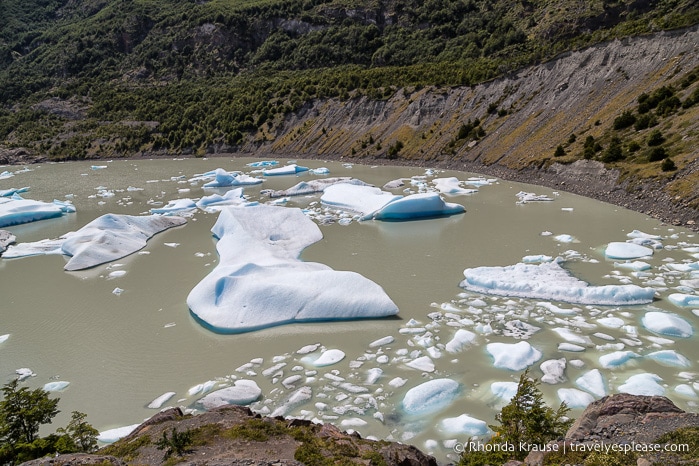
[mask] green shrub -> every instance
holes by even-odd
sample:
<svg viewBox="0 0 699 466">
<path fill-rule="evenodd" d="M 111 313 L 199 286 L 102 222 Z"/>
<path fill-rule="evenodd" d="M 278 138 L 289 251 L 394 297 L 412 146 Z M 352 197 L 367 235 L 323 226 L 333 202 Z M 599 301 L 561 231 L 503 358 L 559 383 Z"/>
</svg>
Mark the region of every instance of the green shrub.
<svg viewBox="0 0 699 466">
<path fill-rule="evenodd" d="M 655 147 L 651 149 L 650 150 L 648 154 L 648 161 L 651 162 L 659 161 L 664 159 L 667 157 L 667 153 L 664 147 L 660 146 L 661 147 Z"/>
<path fill-rule="evenodd" d="M 615 118 L 613 122 L 613 129 L 618 130 L 624 129 L 630 127 L 636 122 L 636 118 L 632 112 L 628 110 L 624 110 L 622 114 Z"/>
<path fill-rule="evenodd" d="M 164 431 L 161 438 L 155 444 L 158 450 L 167 450 L 165 455 L 166 459 L 175 454 L 178 456 L 183 456 L 191 446 L 193 442 L 193 438 L 192 433 L 189 429 L 179 433 L 176 428 L 172 427 L 170 436 L 168 438 L 167 431 Z"/>
<path fill-rule="evenodd" d="M 653 130 L 648 137 L 647 141 L 647 145 L 651 147 L 658 146 L 664 143 L 665 139 L 660 130 Z"/>
<path fill-rule="evenodd" d="M 561 157 L 566 155 L 565 151 L 562 145 L 558 145 L 554 153 L 554 157 Z"/>
<path fill-rule="evenodd" d="M 677 167 L 673 160 L 670 158 L 665 158 L 662 163 L 661 166 L 661 170 L 664 172 L 673 171 L 677 169 Z"/>
</svg>

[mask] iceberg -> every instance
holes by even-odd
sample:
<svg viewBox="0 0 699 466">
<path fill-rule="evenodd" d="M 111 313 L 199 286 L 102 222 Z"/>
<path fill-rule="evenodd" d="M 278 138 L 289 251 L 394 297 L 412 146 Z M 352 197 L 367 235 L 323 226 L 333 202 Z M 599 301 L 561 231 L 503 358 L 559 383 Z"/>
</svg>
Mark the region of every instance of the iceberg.
<svg viewBox="0 0 699 466">
<path fill-rule="evenodd" d="M 333 178 L 327 178 L 305 181 L 303 181 L 285 190 L 262 190 L 259 194 L 265 195 L 271 198 L 277 198 L 281 197 L 305 195 L 322 192 L 330 186 L 337 184 L 349 184 L 361 186 L 370 186 L 363 181 L 349 177 L 335 177 Z"/>
<path fill-rule="evenodd" d="M 150 211 L 151 214 L 167 215 L 180 214 L 197 208 L 195 203 L 192 199 L 186 198 L 184 199 L 179 199 L 170 201 L 167 205 L 159 208 L 151 208 Z"/>
<path fill-rule="evenodd" d="M 460 329 L 456 331 L 454 336 L 445 346 L 446 351 L 450 353 L 457 353 L 461 351 L 468 346 L 473 343 L 474 339 L 476 338 L 476 334 L 464 329 Z"/>
<path fill-rule="evenodd" d="M 0 230 L 0 255 L 6 250 L 9 245 L 13 244 L 16 240 L 16 236 L 10 232 L 6 230 Z"/>
<path fill-rule="evenodd" d="M 490 389 L 492 394 L 503 401 L 508 402 L 516 396 L 518 385 L 516 382 L 492 382 Z"/>
<path fill-rule="evenodd" d="M 51 382 L 47 383 L 43 386 L 43 390 L 49 392 L 54 392 L 61 391 L 68 387 L 70 384 L 70 382 L 64 381 L 54 381 L 56 382 Z"/>
<path fill-rule="evenodd" d="M 421 415 L 433 413 L 440 411 L 450 405 L 457 397 L 459 393 L 459 383 L 451 379 L 443 378 L 430 380 L 410 389 L 405 395 L 402 401 L 402 406 L 405 412 L 410 415 Z"/>
<path fill-rule="evenodd" d="M 490 343 L 486 345 L 486 350 L 494 359 L 494 366 L 498 368 L 508 369 L 514 371 L 519 371 L 538 361 L 542 357 L 542 353 L 525 341 L 521 341 L 515 344 L 499 343 Z"/>
<path fill-rule="evenodd" d="M 313 360 L 312 364 L 317 367 L 323 367 L 333 365 L 339 362 L 345 358 L 345 353 L 338 349 L 331 349 L 322 353 L 318 358 Z"/>
<path fill-rule="evenodd" d="M 278 165 L 279 161 L 258 161 L 256 162 L 248 163 L 247 166 L 254 167 L 265 167 L 274 166 Z"/>
<path fill-rule="evenodd" d="M 665 388 L 658 383 L 662 381 L 662 378 L 655 374 L 645 373 L 630 376 L 623 384 L 618 387 L 618 392 L 627 393 L 635 395 L 656 396 L 661 396 L 665 394 Z"/>
<path fill-rule="evenodd" d="M 682 318 L 675 314 L 655 311 L 651 311 L 646 313 L 642 319 L 643 326 L 652 332 L 663 335 L 683 338 L 687 338 L 693 335 L 693 330 L 691 324 Z"/>
<path fill-rule="evenodd" d="M 394 200 L 380 209 L 372 216 L 377 220 L 406 220 L 427 217 L 445 216 L 459 214 L 465 212 L 465 208 L 459 204 L 445 202 L 438 193 L 418 193 Z"/>
<path fill-rule="evenodd" d="M 457 417 L 445 418 L 438 423 L 438 429 L 449 434 L 454 434 L 470 436 L 479 436 L 487 434 L 490 431 L 486 422 L 464 414 Z"/>
<path fill-rule="evenodd" d="M 600 356 L 599 359 L 600 365 L 604 368 L 614 368 L 619 367 L 623 365 L 632 359 L 641 357 L 636 353 L 631 351 L 625 350 L 627 351 L 618 351 Z"/>
<path fill-rule="evenodd" d="M 193 288 L 186 300 L 191 312 L 206 328 L 223 333 L 239 333 L 292 322 L 309 322 L 384 317 L 398 314 L 398 308 L 379 285 L 354 272 L 336 271 L 326 265 L 298 260 L 301 250 L 323 238 L 319 227 L 299 209 L 262 205 L 240 207 L 227 207 L 222 210 L 212 230 L 218 239 L 217 248 L 221 261 L 212 272 Z"/>
<path fill-rule="evenodd" d="M 646 353 L 645 357 L 653 360 L 661 364 L 666 366 L 683 368 L 684 367 L 688 367 L 692 364 L 689 359 L 673 350 L 662 350 L 647 354 Z"/>
<path fill-rule="evenodd" d="M 562 388 L 557 391 L 559 399 L 564 403 L 570 408 L 584 408 L 594 401 L 594 399 L 590 394 L 577 389 L 571 388 Z"/>
<path fill-rule="evenodd" d="M 264 176 L 275 176 L 296 174 L 302 172 L 310 170 L 308 167 L 299 166 L 295 164 L 290 164 L 283 167 L 276 168 L 270 169 L 266 169 L 262 172 Z"/>
<path fill-rule="evenodd" d="M 0 228 L 15 225 L 53 218 L 62 216 L 64 212 L 61 207 L 55 204 L 21 198 L 15 194 L 9 198 L 0 198 Z"/>
<path fill-rule="evenodd" d="M 605 249 L 605 256 L 610 259 L 627 260 L 639 258 L 653 255 L 653 249 L 632 243 L 620 242 L 610 242 Z"/>
<path fill-rule="evenodd" d="M 107 430 L 100 432 L 97 437 L 97 441 L 108 444 L 113 443 L 127 436 L 138 428 L 142 424 L 138 423 L 140 424 L 135 424 Z"/>
<path fill-rule="evenodd" d="M 368 186 L 361 186 L 343 183 L 341 184 L 334 184 L 325 188 L 324 193 L 321 197 L 321 204 L 337 209 L 351 211 L 361 215 L 366 219 L 371 218 L 372 215 L 386 205 L 394 201 L 402 198 L 402 196 L 383 191 L 379 188 Z"/>
<path fill-rule="evenodd" d="M 68 271 L 82 270 L 127 256 L 145 247 L 147 240 L 156 234 L 170 228 L 184 224 L 186 220 L 180 217 L 138 216 L 111 214 L 105 214 L 89 223 L 76 232 L 70 232 L 55 240 L 44 240 L 34 243 L 23 243 L 11 248 L 4 253 L 3 257 L 20 257 L 28 255 L 45 254 L 64 254 L 72 257 L 63 268 Z"/>
<path fill-rule="evenodd" d="M 540 368 L 544 374 L 541 379 L 542 382 L 549 384 L 558 384 L 566 381 L 565 373 L 566 365 L 566 360 L 564 357 L 559 359 L 553 359 L 545 361 L 540 365 Z"/>
<path fill-rule="evenodd" d="M 160 409 L 163 405 L 165 403 L 171 398 L 175 395 L 175 392 L 167 392 L 162 395 L 156 398 L 147 405 L 147 408 L 154 409 Z"/>
<path fill-rule="evenodd" d="M 237 172 L 230 173 L 221 168 L 218 168 L 213 171 L 214 180 L 211 181 L 204 184 L 202 188 L 215 188 L 236 186 L 245 185 L 253 185 L 262 183 L 264 180 Z"/>
<path fill-rule="evenodd" d="M 12 188 L 1 190 L 0 191 L 0 197 L 11 197 L 11 196 L 29 191 L 30 187 L 24 187 L 22 188 Z"/>
<path fill-rule="evenodd" d="M 220 210 L 223 206 L 230 205 L 240 205 L 247 202 L 243 195 L 243 188 L 236 188 L 226 192 L 224 195 L 214 194 L 209 196 L 205 196 L 196 202 L 196 206 L 203 210 L 214 212 Z"/>
<path fill-rule="evenodd" d="M 291 393 L 286 399 L 282 401 L 270 415 L 272 417 L 285 416 L 294 409 L 312 398 L 312 389 L 308 386 L 304 386 Z"/>
<path fill-rule="evenodd" d="M 576 385 L 586 391 L 598 397 L 602 397 L 606 395 L 607 391 L 605 387 L 605 381 L 599 369 L 593 369 L 583 374 L 574 381 Z"/>
<path fill-rule="evenodd" d="M 460 186 L 461 182 L 458 178 L 454 177 L 450 177 L 448 178 L 437 178 L 431 181 L 437 190 L 443 194 L 461 195 L 468 194 L 473 194 L 479 191 L 476 189 L 467 189 Z"/>
<path fill-rule="evenodd" d="M 465 278 L 459 285 L 467 290 L 493 295 L 552 300 L 577 304 L 622 305 L 643 304 L 652 302 L 655 292 L 653 288 L 634 285 L 614 285 L 592 286 L 585 282 L 574 277 L 560 265 L 561 259 L 551 262 L 547 262 L 536 265 L 520 263 L 511 266 L 497 267 L 480 267 L 464 269 Z"/>
<path fill-rule="evenodd" d="M 207 410 L 211 410 L 226 405 L 247 405 L 257 400 L 261 394 L 261 390 L 255 382 L 250 380 L 236 380 L 233 386 L 228 387 L 214 391 L 206 395 L 197 401 L 197 404 Z"/>
<path fill-rule="evenodd" d="M 679 293 L 673 293 L 668 296 L 668 300 L 678 307 L 699 307 L 699 295 L 694 295 Z"/>
</svg>

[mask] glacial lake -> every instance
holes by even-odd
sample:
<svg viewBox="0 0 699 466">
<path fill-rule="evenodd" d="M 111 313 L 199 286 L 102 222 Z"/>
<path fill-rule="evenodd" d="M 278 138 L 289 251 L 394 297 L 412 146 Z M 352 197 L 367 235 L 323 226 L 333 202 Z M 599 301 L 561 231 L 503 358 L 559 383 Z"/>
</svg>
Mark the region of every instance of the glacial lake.
<svg viewBox="0 0 699 466">
<path fill-rule="evenodd" d="M 379 284 L 401 310 L 396 318 L 284 325 L 248 333 L 229 335 L 212 333 L 194 320 L 186 304 L 187 294 L 217 265 L 216 241 L 210 230 L 219 215 L 195 209 L 184 225 L 155 235 L 141 252 L 82 272 L 64 272 L 65 257 L 54 255 L 0 260 L 0 335 L 11 335 L 0 346 L 0 376 L 4 383 L 15 378 L 17 369 L 28 368 L 35 374 L 24 382 L 32 389 L 53 381 L 68 381 L 71 385 L 59 392 L 61 413 L 50 428 L 65 426 L 72 410 L 86 412 L 88 421 L 101 431 L 139 423 L 158 411 L 146 405 L 168 391 L 176 394 L 162 406 L 193 407 L 202 394 L 190 395 L 191 387 L 208 382 L 212 391 L 238 379 L 254 380 L 262 390 L 262 398 L 251 408 L 268 413 L 303 385 L 311 388 L 313 398 L 292 408 L 288 415 L 318 419 L 371 436 L 413 444 L 443 461 L 454 460 L 453 443 L 468 441 L 470 433 L 445 429 L 440 420 L 466 415 L 491 424 L 503 400 L 492 394 L 491 383 L 517 381 L 521 372 L 495 368 L 486 344 L 527 342 L 543 355 L 531 367 L 533 376 L 542 377 L 539 365 L 546 360 L 566 358 L 565 382 L 539 385 L 550 404 L 559 404 L 559 389 L 583 390 L 576 380 L 598 368 L 607 393 L 615 393 L 635 374 L 652 373 L 659 388 L 681 408 L 694 411 L 699 391 L 698 350 L 695 339 L 651 332 L 641 322 L 647 312 L 669 312 L 698 328 L 697 306 L 678 307 L 666 298 L 672 293 L 699 294 L 699 240 L 694 233 L 615 206 L 546 188 L 483 177 L 462 185 L 479 191 L 468 195 L 443 195 L 447 201 L 462 204 L 467 212 L 449 217 L 406 221 L 318 222 L 325 238 L 303 251 L 302 259 L 361 274 Z M 22 197 L 38 200 L 69 199 L 78 211 L 58 218 L 9 227 L 19 243 L 58 237 L 108 213 L 139 215 L 177 198 L 198 198 L 228 189 L 202 189 L 203 181 L 189 182 L 198 174 L 219 168 L 261 176 L 246 164 L 263 159 L 223 158 L 116 161 L 105 162 L 46 163 L 27 167 L 0 167 L 15 174 L 0 181 L 0 189 L 31 187 Z M 657 289 L 653 304 L 630 306 L 582 305 L 468 292 L 459 287 L 465 268 L 515 265 L 532 254 L 564 258 L 563 266 L 575 277 L 594 285 L 630 283 Z M 432 179 L 452 176 L 465 181 L 477 174 L 412 167 L 376 167 L 301 159 L 297 163 L 311 168 L 328 167 L 329 175 L 300 174 L 265 178 L 262 184 L 243 187 L 248 200 L 271 201 L 259 193 L 264 189 L 287 189 L 297 183 L 323 177 L 350 176 L 378 186 L 403 177 L 406 184 L 392 193 L 433 189 Z M 445 378 L 459 382 L 459 394 L 444 410 L 424 416 L 408 415 L 401 406 L 407 391 L 427 380 Z M 634 230 L 660 237 L 651 257 L 641 258 L 651 266 L 641 273 L 619 266 L 620 260 L 605 259 L 605 247 L 611 242 L 625 242 Z M 341 349 L 346 357 L 330 367 L 312 367 L 297 350 L 316 343 L 322 349 Z M 352 218 L 323 211 L 319 194 L 289 198 L 286 207 L 308 209 L 312 218 Z M 474 341 L 459 352 L 444 350 L 459 328 L 476 333 Z M 604 368 L 599 357 L 619 351 L 633 351 L 635 355 L 619 366 Z M 688 359 L 681 365 L 644 357 L 660 350 L 672 350 Z M 549 196 L 551 201 L 518 203 L 519 191 Z M 537 327 L 537 332 L 512 335 L 513 320 Z M 427 355 L 434 369 L 406 365 Z M 559 344 L 577 342 L 583 351 L 560 351 Z M 382 369 L 379 379 L 367 384 L 369 369 Z M 391 335 L 393 343 L 370 348 L 370 343 Z"/>
</svg>

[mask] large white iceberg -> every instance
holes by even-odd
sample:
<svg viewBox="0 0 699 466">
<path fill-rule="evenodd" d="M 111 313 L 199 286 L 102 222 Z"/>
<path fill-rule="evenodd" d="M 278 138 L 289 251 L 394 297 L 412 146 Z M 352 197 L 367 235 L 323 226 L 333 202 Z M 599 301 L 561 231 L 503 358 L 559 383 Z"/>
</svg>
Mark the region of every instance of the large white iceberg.
<svg viewBox="0 0 699 466">
<path fill-rule="evenodd" d="M 285 166 L 277 168 L 270 169 L 266 169 L 262 172 L 264 176 L 274 176 L 295 174 L 309 170 L 309 167 L 299 166 L 295 164 L 290 164 Z"/>
<path fill-rule="evenodd" d="M 219 239 L 217 245 L 220 261 L 216 268 L 190 292 L 187 301 L 192 314 L 211 330 L 224 333 L 238 333 L 291 322 L 339 320 L 382 317 L 398 314 L 398 309 L 379 285 L 354 272 L 333 270 L 326 265 L 298 260 L 303 249 L 321 239 L 322 234 L 318 226 L 298 209 L 261 205 L 242 207 L 228 207 L 222 210 L 212 230 Z"/>
<path fill-rule="evenodd" d="M 451 404 L 459 394 L 459 383 L 451 379 L 442 378 L 444 379 L 434 379 L 423 383 L 409 390 L 403 398 L 402 405 L 405 412 L 410 415 L 420 415 L 432 413 L 442 410 Z"/>
<path fill-rule="evenodd" d="M 136 216 L 112 214 L 105 214 L 89 223 L 76 232 L 70 232 L 55 240 L 44 240 L 34 243 L 23 243 L 8 249 L 2 256 L 6 258 L 40 254 L 64 254 L 72 257 L 63 268 L 68 271 L 72 271 L 85 269 L 124 257 L 145 247 L 147 240 L 155 234 L 170 228 L 184 224 L 186 220 L 180 217 L 144 216 Z"/>
<path fill-rule="evenodd" d="M 205 196 L 196 202 L 196 206 L 203 210 L 210 211 L 210 212 L 219 211 L 223 206 L 230 205 L 240 205 L 247 202 L 243 195 L 243 188 L 236 188 L 228 191 L 223 195 L 217 194 L 213 194 L 209 196 Z"/>
<path fill-rule="evenodd" d="M 665 394 L 665 388 L 658 382 L 662 382 L 662 378 L 655 374 L 647 373 L 641 373 L 629 377 L 623 384 L 618 387 L 618 392 L 627 393 L 635 395 L 656 396 L 661 396 Z"/>
<path fill-rule="evenodd" d="M 322 192 L 327 188 L 336 184 L 350 184 L 364 186 L 370 186 L 366 183 L 357 179 L 349 177 L 334 177 L 332 178 L 325 178 L 299 182 L 295 185 L 285 190 L 262 190 L 260 194 L 273 198 L 292 196 L 305 195 Z"/>
<path fill-rule="evenodd" d="M 261 390 L 255 382 L 250 380 L 236 380 L 232 386 L 213 391 L 197 401 L 197 404 L 207 410 L 209 410 L 227 405 L 247 405 L 257 400 L 261 394 Z"/>
<path fill-rule="evenodd" d="M 634 285 L 614 285 L 592 286 L 585 282 L 574 277 L 559 264 L 560 260 L 538 264 L 539 265 L 519 263 L 515 265 L 500 267 L 480 267 L 464 269 L 465 278 L 459 285 L 467 290 L 494 295 L 553 300 L 579 304 L 614 305 L 622 305 L 643 304 L 652 302 L 655 292 L 653 288 Z"/>
<path fill-rule="evenodd" d="M 444 216 L 457 214 L 465 212 L 465 208 L 459 204 L 445 202 L 438 193 L 420 193 L 410 195 L 394 201 L 383 207 L 373 215 L 376 220 L 404 220 L 427 217 Z"/>
<path fill-rule="evenodd" d="M 221 168 L 218 168 L 211 173 L 215 179 L 202 185 L 205 188 L 212 188 L 227 187 L 245 185 L 251 185 L 263 183 L 262 179 L 257 178 L 237 172 L 230 173 Z"/>
<path fill-rule="evenodd" d="M 33 200 L 23 199 L 15 194 L 9 198 L 0 198 L 0 227 L 4 227 L 58 217 L 62 216 L 64 212 L 60 205 Z"/>
</svg>

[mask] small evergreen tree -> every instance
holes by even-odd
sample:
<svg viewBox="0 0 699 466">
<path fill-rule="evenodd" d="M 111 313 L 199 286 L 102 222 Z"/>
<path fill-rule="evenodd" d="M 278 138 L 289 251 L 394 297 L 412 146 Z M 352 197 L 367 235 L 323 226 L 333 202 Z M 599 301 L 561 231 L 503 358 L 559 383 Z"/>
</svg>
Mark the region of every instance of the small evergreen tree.
<svg viewBox="0 0 699 466">
<path fill-rule="evenodd" d="M 661 166 L 661 170 L 664 172 L 673 171 L 677 169 L 676 165 L 672 159 L 670 158 L 665 158 L 662 163 Z"/>
<path fill-rule="evenodd" d="M 558 145 L 554 153 L 554 157 L 560 157 L 565 155 L 565 151 L 562 145 Z"/>
<path fill-rule="evenodd" d="M 2 387 L 3 399 L 0 403 L 0 441 L 13 445 L 21 443 L 31 443 L 38 438 L 39 427 L 43 424 L 51 423 L 52 419 L 59 413 L 57 406 L 59 399 L 50 399 L 46 390 L 38 389 L 31 391 L 26 387 L 18 388 L 20 380 L 16 379 Z"/>
<path fill-rule="evenodd" d="M 156 447 L 160 450 L 167 450 L 165 456 L 168 459 L 173 453 L 178 456 L 182 456 L 187 452 L 193 441 L 193 436 L 191 431 L 187 430 L 183 432 L 178 432 L 174 426 L 171 430 L 171 434 L 168 438 L 167 431 L 164 431 L 161 438 L 156 443 Z"/>
<path fill-rule="evenodd" d="M 57 429 L 57 434 L 63 434 L 61 445 L 63 445 L 64 452 L 82 452 L 89 453 L 97 449 L 97 437 L 100 433 L 94 427 L 85 421 L 87 415 L 77 411 L 73 411 L 71 419 L 66 428 L 61 428 Z"/>
</svg>

